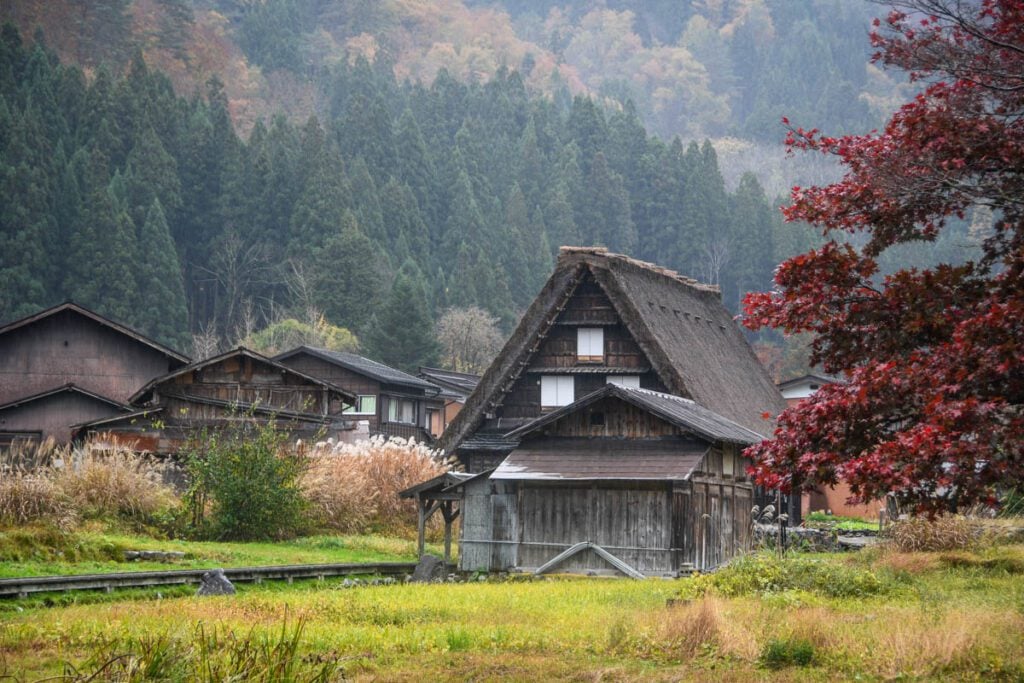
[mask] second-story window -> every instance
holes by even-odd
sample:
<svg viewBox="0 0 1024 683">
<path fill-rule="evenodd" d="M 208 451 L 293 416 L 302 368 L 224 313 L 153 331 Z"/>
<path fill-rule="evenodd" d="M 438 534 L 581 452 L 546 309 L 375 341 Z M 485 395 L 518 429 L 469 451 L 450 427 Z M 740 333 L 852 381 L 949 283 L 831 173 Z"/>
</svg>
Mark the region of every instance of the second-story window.
<svg viewBox="0 0 1024 683">
<path fill-rule="evenodd" d="M 571 404 L 574 400 L 574 380 L 573 376 L 554 376 L 541 376 L 541 408 L 552 408 L 564 406 Z"/>
<path fill-rule="evenodd" d="M 628 388 L 640 388 L 640 379 L 639 375 L 610 375 L 606 377 L 606 383 Z"/>
<path fill-rule="evenodd" d="M 592 363 L 601 363 L 604 359 L 604 349 L 603 328 L 582 328 L 577 328 L 577 358 L 578 362 Z"/>
</svg>

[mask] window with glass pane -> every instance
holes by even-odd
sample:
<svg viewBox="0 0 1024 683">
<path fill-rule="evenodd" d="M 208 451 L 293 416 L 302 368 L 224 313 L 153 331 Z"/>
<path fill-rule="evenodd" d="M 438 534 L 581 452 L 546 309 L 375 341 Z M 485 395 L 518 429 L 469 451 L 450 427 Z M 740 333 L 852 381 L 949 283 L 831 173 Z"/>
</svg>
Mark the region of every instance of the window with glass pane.
<svg viewBox="0 0 1024 683">
<path fill-rule="evenodd" d="M 629 388 L 640 388 L 640 376 L 620 375 L 616 376 L 612 375 L 613 376 L 607 376 L 606 383 Z"/>
<path fill-rule="evenodd" d="M 346 414 L 367 414 L 371 415 L 376 413 L 376 395 L 358 395 L 355 406 L 346 408 L 343 412 Z"/>
</svg>

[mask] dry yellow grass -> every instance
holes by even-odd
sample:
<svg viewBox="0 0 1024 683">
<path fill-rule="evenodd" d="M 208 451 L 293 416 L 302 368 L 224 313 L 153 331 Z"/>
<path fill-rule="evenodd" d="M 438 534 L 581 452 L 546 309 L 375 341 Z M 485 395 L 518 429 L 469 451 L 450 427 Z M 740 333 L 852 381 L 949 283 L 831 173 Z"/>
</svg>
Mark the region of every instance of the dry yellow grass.
<svg viewBox="0 0 1024 683">
<path fill-rule="evenodd" d="M 658 627 L 658 637 L 668 653 L 677 658 L 691 658 L 703 648 L 716 647 L 721 643 L 721 620 L 719 614 L 719 602 L 708 595 L 698 600 L 676 606 L 670 607 L 666 612 Z"/>
<path fill-rule="evenodd" d="M 120 446 L 87 441 L 83 446 L 41 449 L 31 454 L 8 454 L 0 466 L 0 522 L 10 525 L 22 525 L 38 521 L 45 521 L 64 528 L 74 526 L 81 518 L 113 516 L 141 520 L 179 503 L 172 489 L 162 483 L 163 466 L 155 460 Z"/>
<path fill-rule="evenodd" d="M 367 441 L 316 450 L 310 454 L 311 464 L 302 481 L 304 493 L 312 504 L 318 522 L 328 528 L 345 533 L 363 533 L 369 531 L 406 535 L 415 532 L 417 515 L 413 501 L 399 499 L 397 492 L 445 472 L 438 453 L 417 442 L 398 438 L 375 437 Z"/>
</svg>

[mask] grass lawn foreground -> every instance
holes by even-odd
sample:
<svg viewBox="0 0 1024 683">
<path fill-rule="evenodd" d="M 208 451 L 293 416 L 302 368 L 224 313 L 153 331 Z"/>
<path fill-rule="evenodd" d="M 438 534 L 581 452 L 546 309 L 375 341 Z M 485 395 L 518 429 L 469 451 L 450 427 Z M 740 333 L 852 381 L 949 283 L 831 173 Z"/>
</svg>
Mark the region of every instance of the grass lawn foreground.
<svg viewBox="0 0 1024 683">
<path fill-rule="evenodd" d="M 49 608 L 9 603 L 0 610 L 0 679 L 28 681 L 64 674 L 63 680 L 295 680 L 554 680 L 1024 680 L 1024 546 L 998 546 L 975 551 L 902 553 L 874 550 L 851 555 L 798 555 L 781 561 L 770 555 L 752 555 L 715 574 L 676 580 L 645 580 L 566 578 L 487 580 L 459 584 L 344 587 L 340 581 L 242 585 L 237 596 L 210 599 L 145 591 L 114 595 L 109 602 Z M 248 563 L 256 559 L 324 561 L 326 538 L 262 548 L 257 544 L 233 557 Z M 389 551 L 384 539 L 368 540 L 362 547 L 352 538 L 347 548 L 375 559 L 400 559 L 406 552 L 400 541 Z"/>
</svg>

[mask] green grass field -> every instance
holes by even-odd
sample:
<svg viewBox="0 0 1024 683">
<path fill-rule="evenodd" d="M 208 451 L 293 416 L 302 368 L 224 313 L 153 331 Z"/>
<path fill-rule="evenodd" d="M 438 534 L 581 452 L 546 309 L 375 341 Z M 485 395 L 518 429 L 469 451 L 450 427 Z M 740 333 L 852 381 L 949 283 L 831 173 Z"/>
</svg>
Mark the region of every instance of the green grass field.
<svg viewBox="0 0 1024 683">
<path fill-rule="evenodd" d="M 905 553 L 866 551 L 858 555 L 803 555 L 782 562 L 770 556 L 754 556 L 714 575 L 676 580 L 554 578 L 437 585 L 396 585 L 343 589 L 338 582 L 244 585 L 235 597 L 156 596 L 154 592 L 116 595 L 110 603 L 0 611 L 0 674 L 26 681 L 67 673 L 70 680 L 247 680 L 286 681 L 347 680 L 793 680 L 1024 680 L 1024 546 L 1003 546 L 975 552 Z"/>
<path fill-rule="evenodd" d="M 277 543 L 243 543 L 160 540 L 145 536 L 114 532 L 98 524 L 95 530 L 64 532 L 48 527 L 0 530 L 0 578 L 13 577 L 141 570 L 181 569 L 292 564 L 397 561 L 416 561 L 415 541 L 375 536 L 315 536 Z M 125 550 L 154 550 L 184 552 L 185 558 L 172 562 L 124 561 Z M 428 549 L 440 555 L 441 548 L 428 545 Z"/>
</svg>

